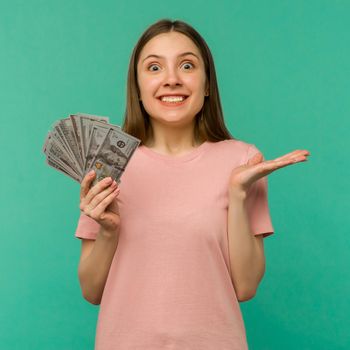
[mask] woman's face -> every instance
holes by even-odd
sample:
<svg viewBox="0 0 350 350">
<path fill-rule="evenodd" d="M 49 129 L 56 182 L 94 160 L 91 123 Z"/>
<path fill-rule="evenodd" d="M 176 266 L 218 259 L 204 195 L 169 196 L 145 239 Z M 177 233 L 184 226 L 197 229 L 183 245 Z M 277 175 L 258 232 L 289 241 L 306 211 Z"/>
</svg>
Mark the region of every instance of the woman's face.
<svg viewBox="0 0 350 350">
<path fill-rule="evenodd" d="M 142 49 L 137 66 L 138 85 L 140 90 L 140 97 L 144 107 L 150 117 L 163 124 L 180 126 L 191 123 L 196 114 L 200 111 L 203 105 L 206 91 L 206 77 L 204 63 L 200 53 L 198 49 L 191 39 L 185 35 L 177 32 L 170 32 L 158 35 L 150 40 Z M 166 96 L 166 100 L 161 99 Z"/>
</svg>

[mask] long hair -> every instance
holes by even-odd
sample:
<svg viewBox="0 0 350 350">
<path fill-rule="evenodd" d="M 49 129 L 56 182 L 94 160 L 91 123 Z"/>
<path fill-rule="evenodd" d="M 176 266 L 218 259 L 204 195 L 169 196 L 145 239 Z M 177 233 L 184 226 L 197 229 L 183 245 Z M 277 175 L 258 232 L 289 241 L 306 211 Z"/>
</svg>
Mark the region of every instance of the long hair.
<svg viewBox="0 0 350 350">
<path fill-rule="evenodd" d="M 141 36 L 133 50 L 130 60 L 127 79 L 127 87 L 126 106 L 122 130 L 135 137 L 141 140 L 140 145 L 145 143 L 153 133 L 148 113 L 145 110 L 139 98 L 140 94 L 137 77 L 137 65 L 141 51 L 148 41 L 159 34 L 175 31 L 183 34 L 190 38 L 199 49 L 204 62 L 207 81 L 209 84 L 209 96 L 205 97 L 204 103 L 202 108 L 195 117 L 194 136 L 196 140 L 215 142 L 228 139 L 234 139 L 228 130 L 225 125 L 219 94 L 215 69 L 213 58 L 210 49 L 200 34 L 191 26 L 184 22 L 179 20 L 161 19 L 147 28 Z"/>
</svg>

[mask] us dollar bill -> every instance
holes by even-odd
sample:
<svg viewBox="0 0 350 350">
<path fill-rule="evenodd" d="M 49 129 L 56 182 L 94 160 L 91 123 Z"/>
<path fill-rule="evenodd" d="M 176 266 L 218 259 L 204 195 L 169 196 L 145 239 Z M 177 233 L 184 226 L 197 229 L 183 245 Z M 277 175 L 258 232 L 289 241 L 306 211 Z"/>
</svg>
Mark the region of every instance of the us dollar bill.
<svg viewBox="0 0 350 350">
<path fill-rule="evenodd" d="M 132 155 L 140 143 L 140 140 L 124 132 L 120 129 L 110 129 L 108 132 L 91 163 L 91 168 L 87 171 L 93 170 L 96 172 L 96 176 L 93 182 L 94 185 L 106 177 L 111 177 L 118 182 L 120 182 L 120 178 L 126 167 Z"/>
<path fill-rule="evenodd" d="M 75 120 L 77 120 L 77 127 L 78 137 L 80 140 L 81 146 L 82 158 L 84 159 L 84 163 L 85 165 L 85 161 L 87 150 L 88 145 L 87 144 L 90 138 L 91 128 L 92 122 L 97 121 L 102 122 L 106 124 L 109 123 L 109 118 L 105 116 L 99 116 L 83 113 L 77 113 L 73 115 L 72 115 Z"/>
<path fill-rule="evenodd" d="M 68 118 L 63 118 L 55 122 L 52 126 L 52 130 L 47 133 L 42 150 L 46 157 L 46 164 L 53 168 L 70 177 L 75 181 L 80 183 L 88 171 L 94 169 L 97 175 L 95 179 L 94 184 L 106 177 L 111 175 L 118 183 L 132 155 L 140 143 L 140 140 L 126 133 L 117 125 L 109 124 L 109 117 L 82 113 L 70 114 Z"/>
<path fill-rule="evenodd" d="M 57 170 L 70 177 L 74 180 L 79 183 L 81 182 L 81 178 L 76 174 L 69 169 L 68 169 L 63 165 L 56 159 L 53 157 L 49 155 L 46 159 L 46 163 L 51 167 Z"/>
<path fill-rule="evenodd" d="M 57 121 L 53 126 L 51 133 L 59 142 L 61 146 L 65 149 L 66 152 L 70 157 L 74 162 L 74 155 L 69 146 L 67 142 L 64 137 L 63 132 L 60 127 L 60 121 Z"/>
<path fill-rule="evenodd" d="M 80 155 L 78 146 L 75 133 L 74 132 L 72 121 L 70 118 L 66 118 L 59 121 L 58 125 L 61 130 L 63 134 L 63 136 L 71 151 L 74 156 L 74 159 L 76 163 L 76 166 L 80 168 L 80 171 L 82 174 L 83 170 L 83 160 Z"/>
<path fill-rule="evenodd" d="M 84 175 L 90 171 L 91 162 L 97 154 L 98 150 L 102 144 L 110 129 L 116 130 L 120 129 L 119 127 L 109 124 L 104 123 L 99 121 L 93 121 L 91 124 L 91 132 L 88 145 L 87 152 L 85 157 L 84 170 Z"/>
<path fill-rule="evenodd" d="M 97 125 L 93 125 L 91 133 L 89 143 L 85 159 L 84 168 L 84 175 L 88 172 L 92 161 L 96 155 L 99 148 L 103 141 L 107 135 L 109 128 L 104 128 Z"/>
<path fill-rule="evenodd" d="M 43 151 L 46 155 L 59 160 L 62 163 L 68 168 L 72 169 L 73 172 L 79 175 L 79 178 L 82 178 L 82 173 L 80 169 L 76 167 L 76 165 L 74 161 L 73 161 L 60 143 L 58 139 L 57 140 L 51 132 L 47 136 L 43 149 Z"/>
<path fill-rule="evenodd" d="M 81 131 L 79 125 L 79 117 L 75 115 L 70 115 L 69 117 L 71 121 L 73 129 L 75 136 L 77 146 L 79 154 L 79 156 L 82 161 L 82 167 L 84 163 L 84 154 L 82 148 L 82 138 Z"/>
</svg>

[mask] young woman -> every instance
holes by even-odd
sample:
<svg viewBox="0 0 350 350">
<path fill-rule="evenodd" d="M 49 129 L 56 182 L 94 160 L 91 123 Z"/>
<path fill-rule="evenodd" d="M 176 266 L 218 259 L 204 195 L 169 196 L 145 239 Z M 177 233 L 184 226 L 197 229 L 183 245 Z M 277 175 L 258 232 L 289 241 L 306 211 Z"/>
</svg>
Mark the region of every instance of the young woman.
<svg viewBox="0 0 350 350">
<path fill-rule="evenodd" d="M 83 296 L 89 302 L 100 306 L 95 343 L 95 350 L 159 349 L 218 350 L 247 349 L 246 334 L 239 303 L 251 299 L 255 294 L 265 271 L 263 238 L 273 234 L 267 199 L 267 175 L 280 168 L 307 160 L 308 150 L 297 150 L 267 162 L 255 145 L 234 139 L 225 126 L 212 55 L 205 41 L 195 29 L 181 21 L 160 20 L 148 28 L 142 35 L 135 47 L 130 60 L 127 87 L 127 102 L 123 130 L 141 140 L 118 185 L 109 177 L 91 187 L 95 174 L 87 174 L 81 184 L 81 214 L 75 236 L 83 241 L 78 273 Z"/>
</svg>

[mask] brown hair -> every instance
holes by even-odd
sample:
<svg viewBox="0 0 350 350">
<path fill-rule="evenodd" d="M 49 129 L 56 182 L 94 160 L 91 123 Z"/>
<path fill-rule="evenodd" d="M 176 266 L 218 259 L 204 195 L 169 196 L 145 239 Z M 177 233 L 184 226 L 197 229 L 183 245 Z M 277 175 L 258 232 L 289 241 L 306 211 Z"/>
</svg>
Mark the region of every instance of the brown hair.
<svg viewBox="0 0 350 350">
<path fill-rule="evenodd" d="M 152 134 L 152 128 L 150 123 L 148 114 L 139 100 L 140 93 L 137 81 L 137 65 L 141 51 L 147 42 L 157 35 L 174 31 L 184 34 L 191 39 L 200 51 L 204 62 L 207 81 L 209 84 L 209 96 L 206 96 L 202 109 L 196 116 L 194 131 L 195 140 L 216 142 L 227 139 L 234 139 L 228 130 L 225 125 L 219 94 L 214 63 L 210 49 L 203 38 L 193 27 L 182 21 L 178 20 L 172 21 L 168 19 L 161 19 L 147 28 L 141 36 L 133 50 L 130 60 L 127 79 L 127 88 L 126 107 L 122 129 L 129 134 L 140 139 L 143 145 Z"/>
</svg>

